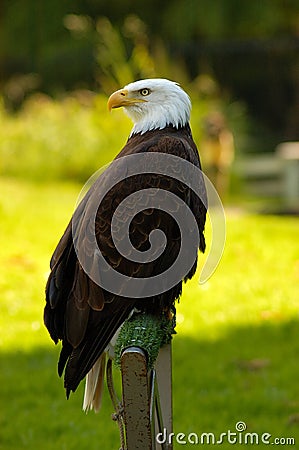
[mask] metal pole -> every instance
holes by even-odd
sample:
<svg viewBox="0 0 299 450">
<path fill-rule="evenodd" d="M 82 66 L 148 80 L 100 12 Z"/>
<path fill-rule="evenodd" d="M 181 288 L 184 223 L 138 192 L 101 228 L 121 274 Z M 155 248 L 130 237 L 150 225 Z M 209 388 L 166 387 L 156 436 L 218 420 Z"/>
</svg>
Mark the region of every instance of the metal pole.
<svg viewBox="0 0 299 450">
<path fill-rule="evenodd" d="M 147 360 L 145 352 L 141 349 L 137 347 L 130 347 L 123 351 L 121 358 L 122 387 L 123 397 L 124 418 L 126 433 L 126 442 L 128 450 L 172 450 L 172 444 L 167 439 L 172 431 L 172 385 L 171 362 L 171 345 L 168 344 L 161 348 L 154 368 L 149 375 L 147 367 Z M 166 437 L 166 441 L 160 444 L 156 441 L 157 433 L 161 436 Z"/>
<path fill-rule="evenodd" d="M 147 360 L 146 355 L 143 350 L 137 347 L 130 347 L 122 352 L 121 362 L 122 384 L 124 415 L 126 434 L 127 450 L 153 450 L 152 443 L 150 416 L 150 400 L 147 367 Z"/>
<path fill-rule="evenodd" d="M 163 432 L 168 438 L 172 432 L 172 360 L 171 343 L 170 343 L 163 346 L 160 350 L 155 364 L 157 385 L 159 394 L 161 412 L 163 420 L 163 427 L 166 431 L 165 434 L 163 429 L 158 431 Z M 173 447 L 171 442 L 166 442 L 164 447 L 168 450 L 172 450 Z M 163 448 L 158 444 L 156 444 L 156 450 Z M 155 440 L 156 439 L 158 427 L 156 426 Z"/>
</svg>

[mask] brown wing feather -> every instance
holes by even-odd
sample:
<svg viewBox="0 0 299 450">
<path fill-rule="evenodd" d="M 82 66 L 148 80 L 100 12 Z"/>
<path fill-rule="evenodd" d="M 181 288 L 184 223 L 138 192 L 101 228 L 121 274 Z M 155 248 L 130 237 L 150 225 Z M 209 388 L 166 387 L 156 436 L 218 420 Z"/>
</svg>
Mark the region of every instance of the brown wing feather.
<svg viewBox="0 0 299 450">
<path fill-rule="evenodd" d="M 169 308 L 182 292 L 182 281 L 167 292 L 151 298 L 129 299 L 109 293 L 98 286 L 88 277 L 79 264 L 72 239 L 72 226 L 70 222 L 56 249 L 51 260 L 51 272 L 46 289 L 45 323 L 54 341 L 62 340 L 63 345 L 59 360 L 58 369 L 60 375 L 65 371 L 65 385 L 68 396 L 70 391 L 75 389 L 102 353 L 118 328 L 135 306 L 142 309 L 158 313 L 164 308 Z M 104 198 L 97 212 L 95 230 L 99 247 L 110 265 L 128 276 L 149 277 L 162 272 L 169 267 L 179 251 L 180 243 L 178 226 L 162 211 L 149 208 L 135 216 L 130 225 L 130 237 L 135 248 L 142 251 L 148 248 L 148 236 L 151 230 L 160 228 L 166 233 L 168 245 L 163 254 L 154 262 L 143 264 L 130 262 L 116 251 L 111 236 L 111 221 L 114 210 L 121 201 L 131 193 L 147 187 L 157 187 L 171 191 L 188 203 L 197 220 L 200 237 L 199 247 L 203 251 L 205 247 L 203 234 L 206 210 L 201 201 L 183 184 L 173 179 L 153 174 L 134 176 L 114 186 Z M 179 130 L 169 127 L 163 130 L 157 130 L 132 137 L 117 157 L 150 151 L 174 154 L 200 167 L 199 157 L 188 127 Z M 101 188 L 101 176 L 92 187 L 78 207 L 83 221 L 88 215 L 88 205 Z M 186 278 L 195 274 L 196 262 Z M 86 251 L 94 251 L 86 243 Z"/>
</svg>

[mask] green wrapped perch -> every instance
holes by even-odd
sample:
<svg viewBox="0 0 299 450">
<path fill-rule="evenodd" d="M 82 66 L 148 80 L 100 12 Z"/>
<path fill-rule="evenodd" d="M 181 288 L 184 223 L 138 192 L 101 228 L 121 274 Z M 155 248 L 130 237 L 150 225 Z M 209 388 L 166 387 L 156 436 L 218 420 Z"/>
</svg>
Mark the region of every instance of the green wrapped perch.
<svg viewBox="0 0 299 450">
<path fill-rule="evenodd" d="M 171 320 L 165 316 L 159 317 L 153 315 L 142 313 L 135 313 L 132 317 L 125 321 L 121 329 L 115 345 L 115 362 L 118 367 L 120 366 L 122 352 L 127 348 L 133 346 L 141 348 L 146 352 L 147 356 L 148 369 L 150 370 L 154 365 L 160 349 L 163 345 L 170 342 L 172 338 L 172 334 L 175 334 L 174 328 L 175 326 L 175 314 Z"/>
</svg>

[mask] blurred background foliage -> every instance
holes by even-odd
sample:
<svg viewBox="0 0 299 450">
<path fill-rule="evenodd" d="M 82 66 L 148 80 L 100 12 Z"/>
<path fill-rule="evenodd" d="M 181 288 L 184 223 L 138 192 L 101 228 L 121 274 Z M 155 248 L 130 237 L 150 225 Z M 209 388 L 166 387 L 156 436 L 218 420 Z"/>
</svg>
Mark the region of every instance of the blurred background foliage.
<svg viewBox="0 0 299 450">
<path fill-rule="evenodd" d="M 234 96 L 244 98 L 255 113 L 259 112 L 267 123 L 285 125 L 286 118 L 290 117 L 296 100 L 293 96 L 295 85 L 298 81 L 298 37 L 299 31 L 298 0 L 255 0 L 241 3 L 235 0 L 215 0 L 211 9 L 209 0 L 165 1 L 161 3 L 156 0 L 147 1 L 125 0 L 121 2 L 102 0 L 75 0 L 71 2 L 58 0 L 38 2 L 34 0 L 2 0 L 0 52 L 1 84 L 9 107 L 16 108 L 29 92 L 37 89 L 50 94 L 81 88 L 96 89 L 103 87 L 102 75 L 111 69 L 117 85 L 126 83 L 136 77 L 153 76 L 157 74 L 157 68 L 166 77 L 170 68 L 160 64 L 163 54 L 167 53 L 178 69 L 171 73 L 173 77 L 182 76 L 182 64 L 184 68 L 183 79 L 193 79 L 200 73 L 208 73 Z M 154 62 L 147 55 L 145 49 L 154 56 Z M 115 74 L 115 64 L 121 65 Z M 114 29 L 103 16 L 107 17 L 113 25 Z"/>
<path fill-rule="evenodd" d="M 105 105 L 107 94 L 137 78 L 164 77 L 179 81 L 190 94 L 193 104 L 192 122 L 195 138 L 200 145 L 205 133 L 205 119 L 216 111 L 221 112 L 227 128 L 233 132 L 237 153 L 273 151 L 279 141 L 299 139 L 299 0 L 254 0 L 247 2 L 232 0 L 216 0 L 211 8 L 209 0 L 165 1 L 161 3 L 156 0 L 135 1 L 79 0 L 47 0 L 40 2 L 33 0 L 2 0 L 0 21 L 0 87 L 2 96 L 0 137 L 1 169 L 6 174 L 42 179 L 84 179 L 103 163 L 109 161 L 121 146 L 129 128 L 127 119 L 119 115 L 108 116 Z M 114 133 L 116 125 L 123 133 Z"/>
</svg>

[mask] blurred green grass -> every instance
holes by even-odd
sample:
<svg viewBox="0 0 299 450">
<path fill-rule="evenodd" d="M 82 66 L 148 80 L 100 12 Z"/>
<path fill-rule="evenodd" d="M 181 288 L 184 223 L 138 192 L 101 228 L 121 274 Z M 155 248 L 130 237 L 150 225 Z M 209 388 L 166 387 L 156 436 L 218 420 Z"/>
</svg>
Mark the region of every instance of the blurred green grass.
<svg viewBox="0 0 299 450">
<path fill-rule="evenodd" d="M 224 256 L 215 274 L 206 284 L 198 285 L 198 275 L 186 286 L 178 308 L 178 332 L 173 341 L 174 432 L 214 432 L 218 434 L 234 428 L 237 421 L 244 420 L 248 426 L 248 431 L 272 433 L 273 437 L 288 436 L 299 439 L 299 404 L 298 361 L 299 347 L 298 305 L 299 253 L 298 246 L 298 218 L 250 215 L 240 210 L 227 210 L 227 241 Z M 44 288 L 51 254 L 70 217 L 80 190 L 79 184 L 62 182 L 38 183 L 22 180 L 3 178 L 0 182 L 1 193 L 0 212 L 1 241 L 0 254 L 1 267 L 0 280 L 1 301 L 0 306 L 0 448 L 7 450 L 31 449 L 62 450 L 103 448 L 108 450 L 119 447 L 117 426 L 111 419 L 112 408 L 106 392 L 102 413 L 84 415 L 81 409 L 83 386 L 67 401 L 64 396 L 63 383 L 55 373 L 59 349 L 54 347 L 42 323 L 42 312 L 44 304 Z M 223 448 L 231 448 L 227 443 Z"/>
</svg>

